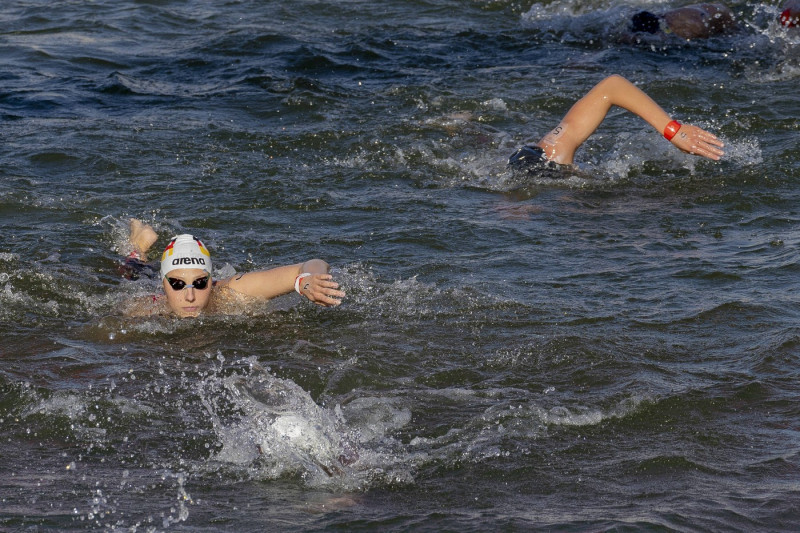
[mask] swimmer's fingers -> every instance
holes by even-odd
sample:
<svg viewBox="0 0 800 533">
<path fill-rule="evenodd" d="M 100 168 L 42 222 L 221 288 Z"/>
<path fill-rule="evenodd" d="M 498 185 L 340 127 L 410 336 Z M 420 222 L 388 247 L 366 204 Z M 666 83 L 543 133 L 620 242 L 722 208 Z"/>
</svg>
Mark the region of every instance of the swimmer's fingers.
<svg viewBox="0 0 800 533">
<path fill-rule="evenodd" d="M 341 304 L 341 300 L 346 295 L 344 291 L 338 290 L 340 285 L 332 280 L 332 275 L 328 274 L 315 274 L 302 279 L 302 284 L 299 288 L 302 295 L 315 304 L 323 306 L 336 306 Z"/>
<path fill-rule="evenodd" d="M 691 154 L 705 157 L 714 160 L 719 160 L 724 154 L 722 148 L 725 144 L 713 134 L 695 126 L 683 124 L 672 140 L 673 144 L 683 151 Z"/>
</svg>

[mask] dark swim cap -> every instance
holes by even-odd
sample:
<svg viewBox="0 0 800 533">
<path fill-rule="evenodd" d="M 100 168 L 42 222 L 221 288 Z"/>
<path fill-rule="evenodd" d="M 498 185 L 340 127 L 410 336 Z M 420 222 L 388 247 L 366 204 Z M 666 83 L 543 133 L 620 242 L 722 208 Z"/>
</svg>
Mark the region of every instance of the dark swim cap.
<svg viewBox="0 0 800 533">
<path fill-rule="evenodd" d="M 533 145 L 526 145 L 519 149 L 509 158 L 508 165 L 512 170 L 525 173 L 530 176 L 534 176 L 538 178 L 545 178 L 556 179 L 564 177 L 562 170 L 562 165 L 560 165 L 548 160 L 543 149 L 541 147 Z"/>
<path fill-rule="evenodd" d="M 541 147 L 537 146 L 526 145 L 519 149 L 509 158 L 508 165 L 518 169 L 522 169 L 533 165 L 546 163 L 547 161 L 544 151 Z"/>
<path fill-rule="evenodd" d="M 642 11 L 632 16 L 631 21 L 631 30 L 635 32 L 645 32 L 653 34 L 660 30 L 660 18 L 651 12 L 647 11 Z"/>
</svg>

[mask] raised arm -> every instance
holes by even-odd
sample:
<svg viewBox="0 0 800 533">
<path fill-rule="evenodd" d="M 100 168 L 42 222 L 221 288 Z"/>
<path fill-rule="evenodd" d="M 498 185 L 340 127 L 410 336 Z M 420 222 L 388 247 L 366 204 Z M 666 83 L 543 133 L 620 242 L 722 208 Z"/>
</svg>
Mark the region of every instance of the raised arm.
<svg viewBox="0 0 800 533">
<path fill-rule="evenodd" d="M 548 159 L 560 164 L 572 164 L 575 152 L 599 126 L 613 105 L 621 107 L 635 114 L 647 122 L 661 134 L 673 122 L 669 115 L 641 90 L 621 76 L 613 75 L 596 84 L 585 96 L 575 103 L 562 120 L 560 124 L 541 139 L 538 144 L 544 150 Z M 670 141 L 684 152 L 718 160 L 724 153 L 720 148 L 724 145 L 716 136 L 700 128 L 687 124 L 682 124 Z"/>
<path fill-rule="evenodd" d="M 272 269 L 241 274 L 219 282 L 219 286 L 226 287 L 245 295 L 261 299 L 270 299 L 288 293 L 297 288 L 298 292 L 314 303 L 323 306 L 335 306 L 340 304 L 345 292 L 338 290 L 339 284 L 331 280 L 332 276 L 328 273 L 329 265 L 321 259 L 313 259 L 302 263 L 278 267 Z"/>
</svg>

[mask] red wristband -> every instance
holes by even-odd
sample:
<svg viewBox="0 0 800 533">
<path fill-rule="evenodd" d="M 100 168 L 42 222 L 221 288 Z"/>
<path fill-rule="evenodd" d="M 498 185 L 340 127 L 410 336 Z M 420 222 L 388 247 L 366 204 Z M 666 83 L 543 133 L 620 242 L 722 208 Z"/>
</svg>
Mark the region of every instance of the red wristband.
<svg viewBox="0 0 800 533">
<path fill-rule="evenodd" d="M 664 130 L 663 135 L 666 139 L 671 141 L 677 133 L 682 125 L 678 122 L 673 120 L 667 124 Z"/>
<path fill-rule="evenodd" d="M 799 16 L 792 17 L 791 10 L 786 8 L 780 15 L 780 21 L 783 26 L 789 27 L 793 27 L 797 25 L 800 18 Z"/>
</svg>

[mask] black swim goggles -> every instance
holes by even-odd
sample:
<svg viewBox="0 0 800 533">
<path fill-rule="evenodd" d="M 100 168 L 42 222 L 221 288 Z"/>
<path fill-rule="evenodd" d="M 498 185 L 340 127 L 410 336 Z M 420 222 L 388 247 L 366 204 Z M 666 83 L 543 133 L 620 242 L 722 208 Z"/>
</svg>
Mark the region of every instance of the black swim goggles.
<svg viewBox="0 0 800 533">
<path fill-rule="evenodd" d="M 199 278 L 188 284 L 183 280 L 175 278 L 166 278 L 170 286 L 173 290 L 178 291 L 191 287 L 197 290 L 205 290 L 208 286 L 210 280 L 210 276 L 208 275 L 201 278 Z"/>
</svg>

